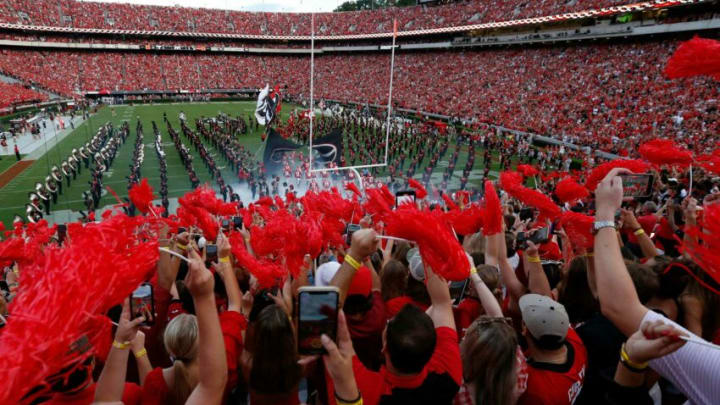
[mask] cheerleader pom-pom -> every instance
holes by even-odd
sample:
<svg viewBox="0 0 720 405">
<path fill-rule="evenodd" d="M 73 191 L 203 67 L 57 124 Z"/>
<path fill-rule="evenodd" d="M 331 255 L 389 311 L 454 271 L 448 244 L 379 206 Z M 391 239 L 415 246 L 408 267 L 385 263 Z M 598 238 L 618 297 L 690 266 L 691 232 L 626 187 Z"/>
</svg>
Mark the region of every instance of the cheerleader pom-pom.
<svg viewBox="0 0 720 405">
<path fill-rule="evenodd" d="M 589 191 L 583 186 L 577 183 L 577 181 L 572 177 L 566 177 L 557 183 L 555 187 L 554 193 L 560 202 L 565 203 L 572 202 L 583 199 L 589 196 Z"/>
<path fill-rule="evenodd" d="M 423 199 L 427 197 L 428 193 L 424 186 L 419 182 L 413 178 L 409 178 L 408 181 L 409 182 L 409 186 L 415 190 L 416 192 L 416 198 L 419 199 Z"/>
</svg>

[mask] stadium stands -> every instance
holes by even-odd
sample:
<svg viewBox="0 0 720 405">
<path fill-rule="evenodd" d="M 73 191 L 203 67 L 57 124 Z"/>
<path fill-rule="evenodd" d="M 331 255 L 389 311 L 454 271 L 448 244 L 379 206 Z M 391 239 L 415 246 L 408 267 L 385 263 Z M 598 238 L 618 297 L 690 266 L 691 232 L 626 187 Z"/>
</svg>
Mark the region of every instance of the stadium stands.
<svg viewBox="0 0 720 405">
<path fill-rule="evenodd" d="M 25 103 L 33 101 L 43 101 L 48 98 L 46 95 L 30 89 L 28 89 L 21 85 L 12 83 L 0 82 L 0 109 L 15 105 L 13 104 Z"/>
<path fill-rule="evenodd" d="M 5 0 L 0 3 L 0 22 L 62 27 L 190 32 L 237 33 L 257 35 L 310 35 L 310 13 L 262 13 L 174 7 L 143 6 L 126 4 L 82 2 L 73 0 Z M 400 29 L 409 30 L 438 28 L 552 15 L 631 3 L 626 0 L 592 0 L 578 1 L 556 0 L 535 1 L 511 0 L 490 2 L 482 0 L 468 0 L 442 6 L 427 8 L 421 6 L 341 13 L 320 13 L 315 16 L 318 35 L 367 34 L 392 31 L 392 18 L 398 18 Z"/>
<path fill-rule="evenodd" d="M 454 52 L 399 53 L 396 58 L 394 102 L 400 107 L 469 118 L 514 129 L 552 135 L 605 150 L 622 151 L 623 143 L 613 144 L 613 140 L 627 138 L 632 144 L 661 133 L 675 133 L 692 144 L 708 143 L 710 134 L 720 131 L 720 116 L 717 108 L 718 88 L 702 78 L 685 81 L 669 81 L 662 76 L 662 67 L 677 45 L 676 41 Z M 5 50 L 0 61 L 0 70 L 66 95 L 81 91 L 153 89 L 162 90 L 231 88 L 255 88 L 265 83 L 288 84 L 288 93 L 296 96 L 309 94 L 309 58 L 302 56 L 288 56 L 66 52 Z M 316 58 L 315 96 L 343 101 L 386 103 L 389 73 L 388 54 L 354 54 L 348 55 L 326 55 Z"/>
</svg>

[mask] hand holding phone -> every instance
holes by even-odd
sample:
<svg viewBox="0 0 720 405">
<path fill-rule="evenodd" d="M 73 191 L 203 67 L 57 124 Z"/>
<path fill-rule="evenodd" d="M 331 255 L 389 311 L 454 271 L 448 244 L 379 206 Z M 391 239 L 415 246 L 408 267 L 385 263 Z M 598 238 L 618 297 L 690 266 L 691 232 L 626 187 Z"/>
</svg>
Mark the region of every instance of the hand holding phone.
<svg viewBox="0 0 720 405">
<path fill-rule="evenodd" d="M 651 174 L 621 174 L 618 176 L 622 179 L 623 191 L 623 198 L 646 198 L 651 196 L 652 192 L 654 176 Z"/>
<path fill-rule="evenodd" d="M 338 325 L 339 288 L 334 287 L 303 287 L 299 289 L 298 326 L 298 352 L 303 355 L 326 354 L 321 337 L 325 335 L 334 341 L 336 340 Z"/>
<path fill-rule="evenodd" d="M 396 207 L 399 207 L 405 204 L 409 204 L 410 203 L 414 204 L 416 200 L 416 190 L 406 190 L 404 191 L 398 191 L 396 194 Z"/>
</svg>

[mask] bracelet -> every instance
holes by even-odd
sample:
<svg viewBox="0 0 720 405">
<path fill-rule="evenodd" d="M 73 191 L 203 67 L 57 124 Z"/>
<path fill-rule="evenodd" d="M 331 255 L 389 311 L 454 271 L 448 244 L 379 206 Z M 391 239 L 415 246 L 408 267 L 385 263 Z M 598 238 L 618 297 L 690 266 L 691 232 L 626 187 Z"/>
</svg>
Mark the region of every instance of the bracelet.
<svg viewBox="0 0 720 405">
<path fill-rule="evenodd" d="M 638 236 L 642 235 L 646 233 L 643 228 L 640 228 L 634 231 L 634 235 Z"/>
<path fill-rule="evenodd" d="M 648 366 L 648 362 L 638 364 L 631 361 L 625 349 L 625 343 L 621 347 L 621 363 L 631 371 L 639 373 L 644 372 Z"/>
<path fill-rule="evenodd" d="M 143 349 L 135 353 L 134 354 L 137 359 L 141 358 L 142 357 L 147 355 L 147 351 L 146 348 L 143 348 Z"/>
<path fill-rule="evenodd" d="M 363 405 L 363 402 L 362 395 L 358 390 L 358 395 L 357 399 L 350 401 L 340 398 L 336 392 L 334 393 L 337 405 Z"/>
<path fill-rule="evenodd" d="M 112 344 L 112 346 L 118 349 L 122 350 L 126 349 L 130 346 L 130 342 L 127 342 L 121 343 L 115 340 L 114 340 Z"/>
<path fill-rule="evenodd" d="M 477 274 L 477 268 L 473 266 L 472 268 L 471 266 L 470 273 L 471 275 L 476 274 Z"/>
<path fill-rule="evenodd" d="M 590 253 L 586 253 L 586 257 L 594 257 L 594 253 L 592 252 L 588 252 Z"/>
<path fill-rule="evenodd" d="M 539 256 L 528 256 L 528 261 L 531 263 L 541 263 L 541 260 Z"/>
<path fill-rule="evenodd" d="M 187 250 L 187 245 L 179 244 L 181 243 L 176 243 L 175 247 L 179 248 L 179 249 L 184 251 Z"/>
<path fill-rule="evenodd" d="M 230 260 L 229 256 L 225 256 L 227 257 L 220 257 L 219 259 L 219 263 L 229 263 L 230 261 Z"/>
<path fill-rule="evenodd" d="M 345 262 L 346 262 L 352 267 L 356 270 L 360 267 L 361 267 L 361 263 L 348 254 L 346 254 L 345 257 Z"/>
</svg>

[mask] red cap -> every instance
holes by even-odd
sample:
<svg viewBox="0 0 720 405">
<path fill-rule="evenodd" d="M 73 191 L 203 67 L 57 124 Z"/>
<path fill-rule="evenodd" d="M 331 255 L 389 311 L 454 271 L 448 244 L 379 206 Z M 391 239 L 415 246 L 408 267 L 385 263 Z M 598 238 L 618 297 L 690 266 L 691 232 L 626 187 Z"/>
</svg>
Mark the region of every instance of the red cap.
<svg viewBox="0 0 720 405">
<path fill-rule="evenodd" d="M 358 295 L 367 296 L 370 294 L 372 286 L 372 277 L 370 271 L 365 265 L 359 267 L 354 276 L 350 286 L 348 290 L 348 295 Z"/>
</svg>

